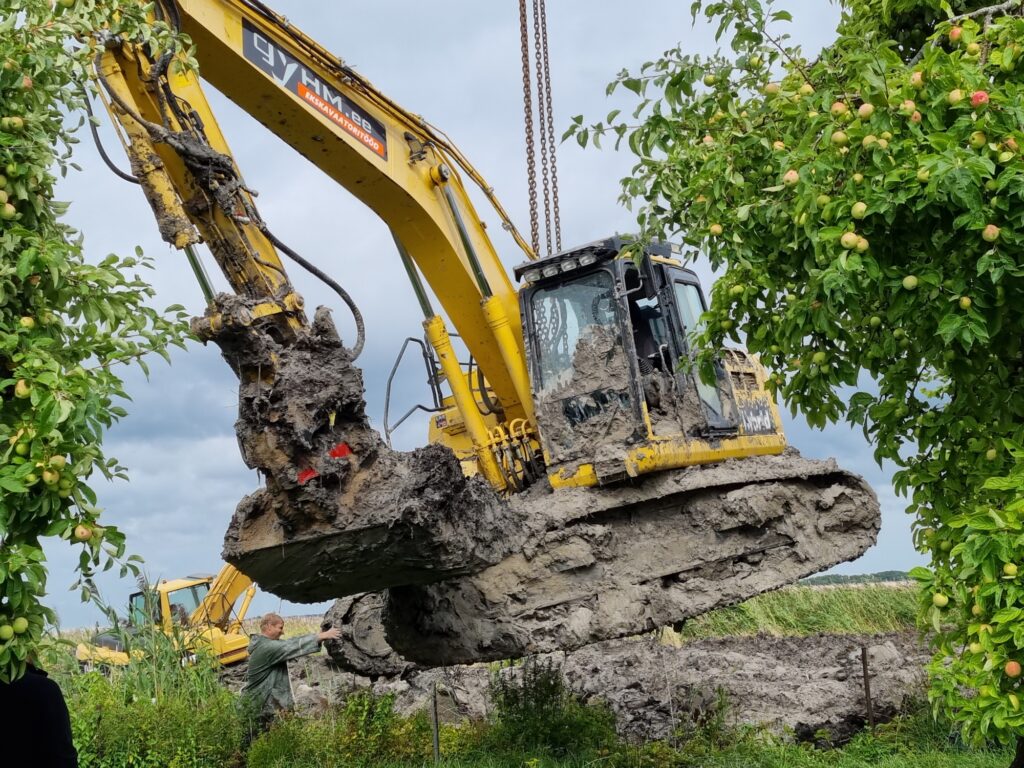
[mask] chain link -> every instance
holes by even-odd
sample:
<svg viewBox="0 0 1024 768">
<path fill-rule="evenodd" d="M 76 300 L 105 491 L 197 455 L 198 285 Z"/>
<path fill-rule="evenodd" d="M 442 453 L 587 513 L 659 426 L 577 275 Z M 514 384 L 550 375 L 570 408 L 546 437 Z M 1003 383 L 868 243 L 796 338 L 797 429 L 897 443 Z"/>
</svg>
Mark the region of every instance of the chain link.
<svg viewBox="0 0 1024 768">
<path fill-rule="evenodd" d="M 532 0 L 533 10 L 534 54 L 535 61 L 538 127 L 540 138 L 540 162 L 542 186 L 544 202 L 544 218 L 546 253 L 551 254 L 552 239 L 550 215 L 551 208 L 550 193 L 549 156 L 548 137 L 545 129 L 546 123 L 546 105 L 544 97 L 544 87 L 545 75 L 542 49 L 540 0 Z"/>
<path fill-rule="evenodd" d="M 551 189 L 552 207 L 547 209 L 546 214 L 551 218 L 555 235 L 555 251 L 559 253 L 562 249 L 560 226 L 560 218 L 555 137 L 553 121 L 552 93 L 551 84 L 546 12 L 546 0 L 540 0 L 542 39 L 542 50 L 543 66 L 545 74 L 545 89 L 544 96 L 546 107 L 546 126 L 550 157 Z M 541 130 L 545 131 L 545 126 L 541 126 Z"/>
<path fill-rule="evenodd" d="M 530 80 L 528 24 L 526 0 L 519 0 L 524 110 L 529 206 L 531 229 L 531 244 L 535 254 L 540 254 L 539 227 L 536 188 L 536 165 L 533 123 L 533 113 Z"/>
<path fill-rule="evenodd" d="M 537 168 L 536 133 L 540 139 L 540 165 L 544 204 L 545 245 L 547 254 L 561 250 L 560 213 L 550 71 L 545 0 L 531 0 L 534 46 L 533 57 L 536 81 L 536 124 L 534 123 L 533 98 L 530 73 L 529 29 L 530 23 L 526 0 L 519 0 L 524 102 L 524 119 L 526 134 L 528 188 L 531 223 L 531 238 L 534 251 L 541 256 L 537 191 Z"/>
</svg>

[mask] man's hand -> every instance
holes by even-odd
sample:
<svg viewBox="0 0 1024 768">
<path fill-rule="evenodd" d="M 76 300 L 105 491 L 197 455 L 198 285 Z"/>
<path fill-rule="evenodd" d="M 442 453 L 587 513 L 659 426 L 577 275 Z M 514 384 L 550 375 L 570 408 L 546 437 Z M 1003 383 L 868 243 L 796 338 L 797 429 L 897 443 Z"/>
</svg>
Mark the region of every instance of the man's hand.
<svg viewBox="0 0 1024 768">
<path fill-rule="evenodd" d="M 342 634 L 340 629 L 336 628 L 331 628 L 320 632 L 316 636 L 316 640 L 321 643 L 327 640 L 336 640 L 340 639 Z"/>
</svg>

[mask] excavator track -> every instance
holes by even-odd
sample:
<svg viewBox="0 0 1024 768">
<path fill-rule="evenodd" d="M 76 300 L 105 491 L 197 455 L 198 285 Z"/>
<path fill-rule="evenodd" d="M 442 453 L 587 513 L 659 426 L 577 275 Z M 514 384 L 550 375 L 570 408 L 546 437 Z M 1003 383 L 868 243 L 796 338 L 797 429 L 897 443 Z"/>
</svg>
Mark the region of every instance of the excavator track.
<svg viewBox="0 0 1024 768">
<path fill-rule="evenodd" d="M 839 469 L 833 461 L 809 461 L 790 451 L 783 456 L 729 461 L 717 466 L 686 468 L 647 485 L 611 490 L 626 505 L 613 507 L 605 489 L 532 494 L 518 505 L 551 511 L 590 510 L 583 517 L 570 513 L 565 527 L 549 529 L 540 541 L 480 573 L 425 586 L 409 586 L 340 599 L 325 617 L 346 628 L 345 637 L 327 650 L 341 667 L 363 675 L 401 675 L 418 666 L 441 666 L 514 657 L 557 650 L 569 651 L 597 641 L 627 636 L 673 624 L 780 587 L 841 562 L 855 558 L 876 540 L 880 514 L 874 491 L 859 477 Z"/>
<path fill-rule="evenodd" d="M 782 456 L 736 460 L 713 466 L 686 468 L 633 487 L 565 490 L 520 500 L 519 507 L 544 509 L 552 523 L 538 540 L 479 573 L 430 585 L 400 587 L 388 590 L 383 618 L 389 643 L 403 657 L 424 665 L 442 665 L 504 658 L 572 648 L 669 625 L 777 588 L 857 556 L 875 542 L 880 520 L 876 495 L 863 479 L 839 469 L 834 462 L 803 459 L 791 451 Z"/>
</svg>

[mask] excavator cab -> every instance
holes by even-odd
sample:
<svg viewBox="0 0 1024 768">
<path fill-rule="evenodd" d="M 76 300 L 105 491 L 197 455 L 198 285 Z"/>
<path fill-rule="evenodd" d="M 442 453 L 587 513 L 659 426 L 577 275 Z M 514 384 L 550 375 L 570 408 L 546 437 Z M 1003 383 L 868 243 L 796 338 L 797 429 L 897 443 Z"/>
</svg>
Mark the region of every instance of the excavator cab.
<svg viewBox="0 0 1024 768">
<path fill-rule="evenodd" d="M 770 407 L 768 422 L 744 424 L 734 388 L 735 379 L 719 361 L 715 384 L 705 384 L 685 362 L 694 356 L 690 340 L 706 307 L 697 275 L 680 264 L 667 244 L 651 243 L 639 261 L 621 257 L 627 244 L 622 238 L 609 238 L 517 267 L 515 275 L 525 283 L 519 297 L 539 431 L 549 467 L 557 468 L 555 479 L 594 474 L 599 485 L 631 476 L 629 454 L 643 448 L 671 443 L 684 448 L 695 439 L 715 442 L 742 434 L 776 432 L 780 429 Z M 764 396 L 761 405 L 767 407 L 767 394 L 756 381 Z M 680 464 L 697 462 L 680 457 Z"/>
</svg>

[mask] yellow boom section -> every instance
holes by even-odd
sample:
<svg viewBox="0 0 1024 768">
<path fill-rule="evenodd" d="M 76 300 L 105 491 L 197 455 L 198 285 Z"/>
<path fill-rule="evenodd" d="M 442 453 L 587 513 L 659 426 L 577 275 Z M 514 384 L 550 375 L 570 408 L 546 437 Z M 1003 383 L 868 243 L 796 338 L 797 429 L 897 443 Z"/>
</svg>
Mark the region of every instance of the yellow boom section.
<svg viewBox="0 0 1024 768">
<path fill-rule="evenodd" d="M 230 564 L 225 564 L 210 584 L 209 591 L 190 619 L 192 625 L 215 625 L 221 627 L 225 633 L 240 632 L 249 606 L 256 592 L 256 586 L 249 577 L 243 574 Z M 245 597 L 237 610 L 233 611 L 235 603 L 244 592 Z"/>
<path fill-rule="evenodd" d="M 239 0 L 165 0 L 157 6 L 194 41 L 202 77 L 372 209 L 390 226 L 419 296 L 421 274 L 487 380 L 506 422 L 527 423 L 529 434 L 537 434 L 516 292 L 462 183 L 461 171 L 479 185 L 528 258 L 534 256 L 482 178 L 440 132 L 382 95 L 368 81 L 258 1 Z M 163 237 L 180 249 L 205 240 L 235 292 L 261 301 L 254 316 L 278 315 L 285 334 L 307 324 L 301 298 L 293 292 L 270 234 L 261 222 L 196 76 L 179 73 L 138 45 L 107 46 L 98 68 L 111 99 L 110 110 L 125 134 L 133 168 L 155 210 Z M 499 489 L 506 485 L 492 458 L 495 447 L 472 394 L 456 364 L 441 365 L 471 436 L 482 473 Z M 182 147 L 178 137 L 193 135 L 231 168 L 234 198 L 224 192 L 222 175 L 211 187 L 207 166 L 196 162 L 195 146 Z M 434 342 L 446 342 L 448 330 L 422 297 L 427 335 Z M 442 343 L 437 358 L 455 360 Z M 353 264 L 361 254 L 339 254 Z M 338 246 L 326 240 L 324 249 L 332 251 Z M 334 271 L 344 281 L 344 264 Z"/>
</svg>

